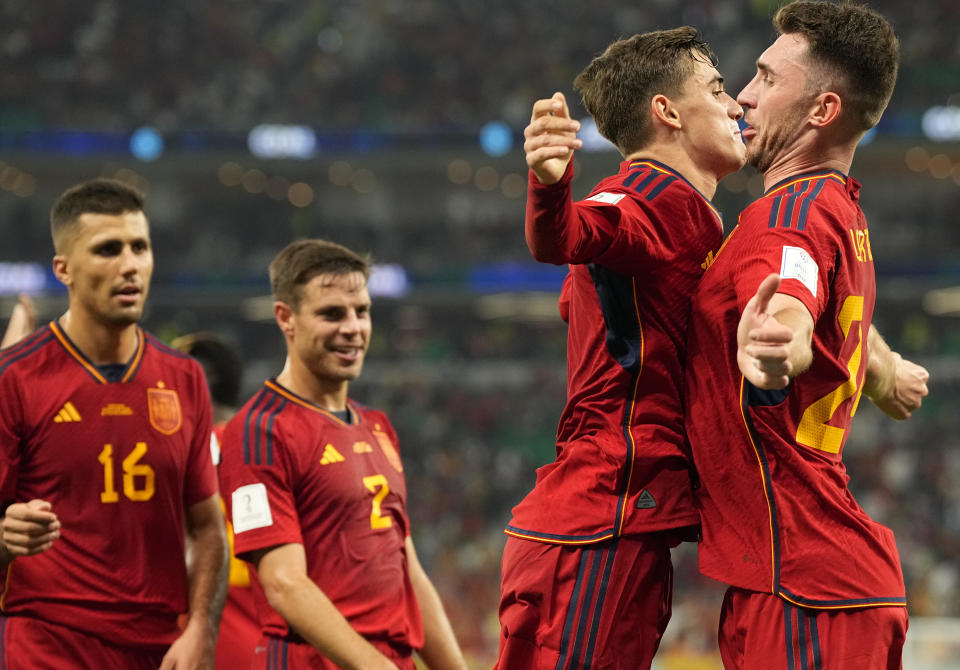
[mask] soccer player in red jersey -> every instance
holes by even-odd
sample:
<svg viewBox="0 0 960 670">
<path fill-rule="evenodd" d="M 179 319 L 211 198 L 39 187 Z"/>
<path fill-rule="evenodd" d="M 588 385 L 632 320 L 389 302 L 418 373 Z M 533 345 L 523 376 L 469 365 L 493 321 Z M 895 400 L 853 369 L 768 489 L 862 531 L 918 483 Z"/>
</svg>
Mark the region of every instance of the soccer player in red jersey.
<svg viewBox="0 0 960 670">
<path fill-rule="evenodd" d="M 743 132 L 748 160 L 763 173 L 766 193 L 747 208 L 701 282 L 693 302 L 686 373 L 688 438 L 702 485 L 696 492 L 704 530 L 699 563 L 704 574 L 729 584 L 722 611 L 719 637 L 724 666 L 729 669 L 804 670 L 844 668 L 898 669 L 907 625 L 904 584 L 892 531 L 871 520 L 851 496 L 841 453 L 862 393 L 895 418 L 907 418 L 926 394 L 927 372 L 890 351 L 871 323 L 875 298 L 875 280 L 869 228 L 859 204 L 860 184 L 848 175 L 858 141 L 878 121 L 892 93 L 898 66 L 898 41 L 884 17 L 861 5 L 802 1 L 783 6 L 773 19 L 780 36 L 757 60 L 757 74 L 738 96 L 747 125 Z"/>
<path fill-rule="evenodd" d="M 170 346 L 188 354 L 199 361 L 204 370 L 210 392 L 213 412 L 213 439 L 211 446 L 214 464 L 220 463 L 220 448 L 226 424 L 234 415 L 239 404 L 243 370 L 243 362 L 237 350 L 224 339 L 212 333 L 198 332 L 176 338 Z M 216 670 L 249 669 L 253 661 L 254 648 L 260 636 L 260 631 L 247 563 L 237 558 L 234 552 L 234 537 L 232 524 L 226 519 L 226 532 L 230 550 L 229 585 L 222 615 L 216 649 Z M 221 507 L 226 514 L 225 501 L 221 498 Z"/>
<path fill-rule="evenodd" d="M 226 583 L 227 554 L 215 472 L 210 456 L 210 404 L 202 371 L 194 360 L 163 345 L 138 327 L 153 270 L 153 257 L 142 195 L 120 182 L 98 179 L 67 189 L 51 210 L 55 276 L 68 288 L 68 312 L 0 354 L 0 498 L 5 506 L 0 552 L 4 588 L 0 600 L 0 665 L 9 670 L 56 668 L 210 669 Z M 194 546 L 189 572 L 184 559 L 185 534 Z M 177 627 L 178 614 L 189 612 L 183 632 Z"/>
<path fill-rule="evenodd" d="M 572 154 L 580 144 L 563 95 L 536 102 L 525 135 L 529 178 L 526 229 L 527 243 L 537 260 L 571 266 L 561 294 L 561 314 L 568 322 L 568 400 L 559 423 L 556 460 L 538 470 L 535 488 L 514 508 L 502 561 L 499 670 L 590 668 L 648 669 L 671 612 L 672 567 L 669 550 L 683 539 L 696 539 L 699 519 L 692 503 L 690 470 L 683 446 L 682 374 L 689 302 L 696 284 L 723 240 L 722 220 L 710 201 L 721 177 L 742 167 L 745 152 L 737 124 L 742 110 L 724 90 L 713 52 L 692 27 L 635 35 L 611 44 L 574 81 L 601 133 L 616 145 L 625 158 L 617 173 L 601 181 L 584 201 L 571 200 Z"/>
<path fill-rule="evenodd" d="M 255 565 L 254 586 L 263 635 L 255 651 L 255 668 L 413 670 L 415 650 L 432 670 L 467 668 L 437 593 L 416 557 L 406 510 L 406 488 L 397 437 L 385 413 L 358 405 L 348 397 L 348 383 L 360 374 L 371 335 L 368 261 L 342 246 L 319 240 L 303 240 L 290 244 L 275 257 L 270 267 L 276 321 L 286 340 L 288 357 L 278 377 L 269 380 L 227 425 L 223 441 L 220 475 L 234 529 L 236 554 Z"/>
</svg>

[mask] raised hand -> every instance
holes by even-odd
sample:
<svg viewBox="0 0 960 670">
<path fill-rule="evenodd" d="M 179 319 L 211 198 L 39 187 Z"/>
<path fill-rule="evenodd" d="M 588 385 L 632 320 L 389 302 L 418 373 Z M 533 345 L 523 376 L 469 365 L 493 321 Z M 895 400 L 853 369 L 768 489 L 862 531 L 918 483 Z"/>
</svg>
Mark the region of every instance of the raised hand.
<svg viewBox="0 0 960 670">
<path fill-rule="evenodd" d="M 890 393 L 886 397 L 880 398 L 871 398 L 876 406 L 893 419 L 904 420 L 909 418 L 913 412 L 921 406 L 923 398 L 928 395 L 929 372 L 923 367 L 903 358 L 899 354 L 892 352 L 895 369 L 895 377 L 893 386 Z"/>
<path fill-rule="evenodd" d="M 741 316 L 737 334 L 737 360 L 740 371 L 751 384 L 761 389 L 781 389 L 787 386 L 794 368 L 790 358 L 790 347 L 795 335 L 794 329 L 779 322 L 769 310 L 770 302 L 780 285 L 780 276 L 772 273 L 763 280 L 756 293 L 748 302 Z"/>
<path fill-rule="evenodd" d="M 553 184 L 560 180 L 566 170 L 575 150 L 582 146 L 581 140 L 577 139 L 576 134 L 580 127 L 579 122 L 571 119 L 569 109 L 562 93 L 557 92 L 551 98 L 538 100 L 534 102 L 530 124 L 524 129 L 526 161 L 542 184 Z"/>
</svg>

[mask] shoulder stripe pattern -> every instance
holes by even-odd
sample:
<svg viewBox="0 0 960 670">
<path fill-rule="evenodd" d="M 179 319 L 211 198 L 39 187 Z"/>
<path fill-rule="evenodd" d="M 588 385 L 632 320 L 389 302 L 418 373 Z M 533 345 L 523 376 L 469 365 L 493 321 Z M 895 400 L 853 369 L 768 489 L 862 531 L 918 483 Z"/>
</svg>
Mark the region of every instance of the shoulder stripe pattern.
<svg viewBox="0 0 960 670">
<path fill-rule="evenodd" d="M 718 209 L 683 176 L 668 166 L 650 159 L 645 159 L 632 162 L 630 166 L 631 172 L 624 181 L 623 185 L 629 187 L 640 174 L 646 174 L 649 170 L 649 175 L 641 183 L 634 187 L 634 190 L 641 194 L 644 189 L 652 185 L 657 176 L 663 176 L 663 179 L 655 184 L 645 197 L 648 202 L 655 198 L 673 182 L 681 180 L 702 199 L 703 203 L 709 208 L 718 222 L 722 225 L 722 217 Z"/>
<path fill-rule="evenodd" d="M 810 599 L 795 595 L 781 584 L 781 555 L 779 519 L 773 481 L 768 458 L 751 419 L 749 410 L 750 406 L 749 395 L 745 388 L 746 380 L 741 375 L 740 394 L 740 409 L 749 440 L 759 464 L 761 481 L 768 507 L 770 533 L 772 574 L 771 593 L 780 597 L 789 602 L 799 606 L 817 609 L 847 609 L 877 606 L 906 606 L 906 597 L 887 597 L 835 600 L 820 600 Z"/>
<path fill-rule="evenodd" d="M 49 327 L 44 327 L 32 335 L 4 350 L 0 355 L 0 376 L 4 373 L 8 367 L 17 361 L 28 356 L 55 338 Z"/>
<path fill-rule="evenodd" d="M 773 229 L 779 225 L 785 228 L 794 228 L 798 231 L 804 231 L 807 220 L 810 204 L 818 197 L 824 186 L 830 179 L 845 185 L 845 180 L 839 173 L 832 172 L 824 174 L 818 174 L 790 180 L 783 184 L 774 187 L 762 197 L 773 198 L 767 227 Z"/>
<path fill-rule="evenodd" d="M 560 645 L 560 653 L 555 670 L 570 670 L 593 667 L 592 657 L 595 650 L 598 633 L 600 617 L 603 607 L 617 545 L 615 541 L 602 547 L 590 547 L 582 549 L 576 579 L 564 623 Z"/>
<path fill-rule="evenodd" d="M 287 403 L 285 399 L 267 389 L 262 389 L 251 407 L 244 420 L 244 463 L 259 465 L 273 465 L 273 440 L 271 430 L 275 416 L 281 412 Z"/>
<path fill-rule="evenodd" d="M 275 380 L 271 379 L 265 382 L 266 387 L 278 395 L 281 396 L 292 403 L 323 415 L 341 425 L 349 425 L 330 411 L 300 396 L 288 389 L 280 385 Z M 353 402 L 348 400 L 347 404 L 347 408 L 351 413 L 352 424 L 357 424 L 361 422 L 362 418 L 360 414 L 351 406 Z"/>
</svg>

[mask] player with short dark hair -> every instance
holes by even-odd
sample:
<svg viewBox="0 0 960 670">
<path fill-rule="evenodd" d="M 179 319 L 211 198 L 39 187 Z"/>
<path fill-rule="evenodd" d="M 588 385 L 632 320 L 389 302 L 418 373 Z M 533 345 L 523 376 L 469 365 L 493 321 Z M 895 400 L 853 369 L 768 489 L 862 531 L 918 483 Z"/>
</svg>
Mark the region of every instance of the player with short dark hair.
<svg viewBox="0 0 960 670">
<path fill-rule="evenodd" d="M 53 206 L 54 273 L 69 291 L 67 313 L 0 354 L 0 499 L 5 507 L 0 552 L 4 588 L 0 601 L 0 665 L 6 668 L 211 668 L 226 581 L 226 544 L 210 450 L 211 411 L 203 374 L 195 360 L 165 346 L 138 327 L 153 271 L 153 253 L 141 194 L 122 183 L 97 178 L 68 189 Z M 184 535 L 190 536 L 194 552 L 189 574 L 184 560 Z M 178 614 L 188 612 L 184 631 L 178 628 Z"/>
<path fill-rule="evenodd" d="M 432 670 L 464 670 L 466 666 L 438 596 L 416 556 L 406 510 L 406 487 L 397 436 L 385 413 L 359 405 L 348 397 L 348 383 L 360 374 L 371 335 L 370 298 L 366 283 L 370 273 L 369 261 L 343 246 L 322 240 L 303 240 L 289 244 L 269 265 L 276 321 L 286 340 L 287 358 L 282 372 L 262 387 L 229 423 L 223 439 L 220 473 L 235 533 L 237 555 L 256 566 L 254 586 L 264 636 L 256 648 L 255 668 L 308 669 L 365 668 L 413 670 L 416 651 Z"/>
<path fill-rule="evenodd" d="M 576 78 L 576 85 L 600 130 L 625 156 L 618 173 L 601 181 L 583 201 L 572 200 L 573 151 L 581 145 L 562 94 L 535 103 L 524 146 L 530 171 L 525 236 L 535 259 L 571 266 L 560 297 L 561 316 L 569 323 L 567 355 L 567 402 L 558 427 L 556 460 L 538 470 L 535 487 L 514 509 L 502 562 L 499 670 L 649 667 L 671 613 L 672 564 L 669 550 L 683 539 L 696 539 L 699 518 L 692 502 L 689 463 L 683 447 L 682 367 L 689 301 L 697 282 L 723 240 L 722 220 L 710 201 L 721 178 L 743 166 L 744 150 L 737 123 L 742 111 L 725 91 L 713 52 L 693 27 L 639 34 L 613 43 Z"/>
<path fill-rule="evenodd" d="M 217 334 L 202 331 L 178 337 L 171 342 L 172 347 L 195 358 L 203 368 L 211 397 L 213 413 L 213 463 L 220 465 L 220 448 L 226 423 L 236 413 L 240 397 L 243 372 L 243 361 L 235 346 Z M 260 636 L 260 628 L 251 586 L 249 568 L 246 562 L 236 558 L 234 551 L 234 537 L 232 524 L 225 518 L 226 531 L 230 554 L 228 588 L 217 640 L 215 669 L 220 670 L 231 670 L 251 667 L 255 646 Z M 221 498 L 221 509 L 226 516 L 225 501 Z"/>
<path fill-rule="evenodd" d="M 848 175 L 857 144 L 879 118 L 894 88 L 899 44 L 890 24 L 877 12 L 855 4 L 800 1 L 782 7 L 773 21 L 781 36 L 757 59 L 757 73 L 737 98 L 745 109 L 747 159 L 763 172 L 766 193 L 747 208 L 701 282 L 693 302 L 686 373 L 688 410 L 686 427 L 702 486 L 696 491 L 703 524 L 700 565 L 704 574 L 729 584 L 720 623 L 720 650 L 727 669 L 803 670 L 859 667 L 899 669 L 907 624 L 903 578 L 893 533 L 866 515 L 849 492 L 842 452 L 862 392 L 894 418 L 907 418 L 926 394 L 927 371 L 892 353 L 871 324 L 876 292 L 870 231 L 859 204 L 860 184 Z"/>
</svg>

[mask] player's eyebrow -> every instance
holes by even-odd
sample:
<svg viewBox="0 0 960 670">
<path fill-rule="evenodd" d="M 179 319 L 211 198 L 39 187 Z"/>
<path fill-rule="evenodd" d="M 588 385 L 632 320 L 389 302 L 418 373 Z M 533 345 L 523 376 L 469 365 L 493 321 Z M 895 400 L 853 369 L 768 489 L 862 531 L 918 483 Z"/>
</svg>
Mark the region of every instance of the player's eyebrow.
<svg viewBox="0 0 960 670">
<path fill-rule="evenodd" d="M 756 63 L 757 70 L 762 72 L 771 74 L 775 74 L 773 69 L 766 63 L 758 59 Z"/>
<path fill-rule="evenodd" d="M 716 84 L 720 85 L 722 87 L 724 83 L 724 77 L 720 75 L 716 75 L 708 82 L 708 86 L 712 86 Z"/>
</svg>

